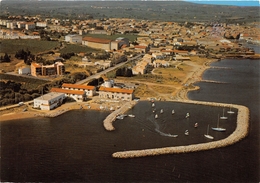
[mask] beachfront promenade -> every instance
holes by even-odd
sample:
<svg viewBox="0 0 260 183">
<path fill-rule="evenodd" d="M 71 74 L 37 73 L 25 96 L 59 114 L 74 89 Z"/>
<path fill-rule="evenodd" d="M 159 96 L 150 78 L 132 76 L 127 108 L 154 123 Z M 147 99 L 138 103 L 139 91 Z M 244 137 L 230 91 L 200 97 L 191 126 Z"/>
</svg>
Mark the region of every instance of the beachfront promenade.
<svg viewBox="0 0 260 183">
<path fill-rule="evenodd" d="M 240 105 L 229 104 L 209 102 L 194 101 L 188 100 L 179 100 L 174 102 L 188 103 L 198 105 L 204 105 L 222 107 L 230 107 L 238 109 L 237 118 L 237 126 L 235 130 L 231 135 L 224 139 L 216 141 L 206 143 L 196 144 L 184 146 L 169 147 L 149 149 L 139 150 L 135 150 L 116 152 L 112 154 L 112 157 L 117 158 L 130 158 L 150 156 L 179 153 L 184 153 L 200 151 L 218 148 L 228 146 L 234 144 L 242 139 L 247 136 L 249 127 L 249 110 L 247 107 Z M 121 114 L 127 111 L 129 103 L 124 105 L 121 110 L 110 114 L 104 121 L 104 126 L 108 131 L 115 130 L 113 126 L 114 117 L 116 117 L 116 114 Z"/>
</svg>

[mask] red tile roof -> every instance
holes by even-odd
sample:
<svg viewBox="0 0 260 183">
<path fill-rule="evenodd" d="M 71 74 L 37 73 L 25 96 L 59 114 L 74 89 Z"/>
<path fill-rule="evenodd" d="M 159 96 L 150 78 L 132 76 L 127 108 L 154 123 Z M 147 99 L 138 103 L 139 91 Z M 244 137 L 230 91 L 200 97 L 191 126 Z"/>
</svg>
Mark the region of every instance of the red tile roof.
<svg viewBox="0 0 260 183">
<path fill-rule="evenodd" d="M 63 83 L 62 87 L 71 88 L 80 89 L 93 90 L 96 88 L 93 86 L 83 85 L 75 84 Z"/>
<path fill-rule="evenodd" d="M 84 36 L 83 41 L 93 42 L 98 43 L 107 44 L 111 42 L 111 40 L 98 38 L 90 37 L 85 37 Z"/>
<path fill-rule="evenodd" d="M 69 94 L 83 95 L 84 93 L 84 91 L 70 90 L 58 88 L 53 88 L 52 87 L 51 92 L 55 92 Z"/>
<path fill-rule="evenodd" d="M 111 92 L 122 93 L 126 93 L 131 94 L 135 91 L 134 90 L 128 89 L 114 88 L 101 87 L 100 86 L 99 91 Z"/>
</svg>

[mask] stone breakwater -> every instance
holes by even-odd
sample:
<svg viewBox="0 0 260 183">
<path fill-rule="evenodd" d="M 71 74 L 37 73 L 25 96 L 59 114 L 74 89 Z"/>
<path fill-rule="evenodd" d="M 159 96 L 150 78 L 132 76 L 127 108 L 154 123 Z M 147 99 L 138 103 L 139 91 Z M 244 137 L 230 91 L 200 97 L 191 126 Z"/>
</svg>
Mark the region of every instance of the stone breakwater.
<svg viewBox="0 0 260 183">
<path fill-rule="evenodd" d="M 113 125 L 113 121 L 115 121 L 117 116 L 121 114 L 123 114 L 131 108 L 137 103 L 133 101 L 130 102 L 127 102 L 121 107 L 110 114 L 109 114 L 103 122 L 103 124 L 106 130 L 111 131 L 115 130 L 114 126 Z"/>
<path fill-rule="evenodd" d="M 249 127 L 249 110 L 247 107 L 240 105 L 227 104 L 221 103 L 206 102 L 194 101 L 185 100 L 181 101 L 176 101 L 174 102 L 192 103 L 190 104 L 205 105 L 223 107 L 230 107 L 238 109 L 237 118 L 237 126 L 235 130 L 231 135 L 224 139 L 217 141 L 210 142 L 206 143 L 196 144 L 184 146 L 169 147 L 159 148 L 150 149 L 138 150 L 124 151 L 120 152 L 116 152 L 112 154 L 112 157 L 117 158 L 131 158 L 140 157 L 151 156 L 167 154 L 173 154 L 184 153 L 200 151 L 213 149 L 228 146 L 233 144 L 239 141 L 245 137 L 247 136 Z"/>
</svg>

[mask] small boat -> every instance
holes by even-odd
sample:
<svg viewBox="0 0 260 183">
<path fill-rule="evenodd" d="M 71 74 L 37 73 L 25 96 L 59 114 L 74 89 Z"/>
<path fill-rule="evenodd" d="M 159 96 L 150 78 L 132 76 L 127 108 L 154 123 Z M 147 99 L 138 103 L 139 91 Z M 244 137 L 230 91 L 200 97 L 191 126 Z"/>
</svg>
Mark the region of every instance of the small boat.
<svg viewBox="0 0 260 183">
<path fill-rule="evenodd" d="M 226 112 L 229 114 L 234 114 L 235 112 L 231 110 L 231 105 L 229 111 Z"/>
<path fill-rule="evenodd" d="M 159 118 L 158 117 L 157 113 L 155 116 L 155 119 Z"/>
<path fill-rule="evenodd" d="M 189 131 L 187 129 L 185 132 L 185 135 L 189 135 Z"/>
<path fill-rule="evenodd" d="M 163 109 L 161 109 L 160 111 L 161 115 L 163 113 Z"/>
<path fill-rule="evenodd" d="M 174 112 L 176 111 L 172 110 L 172 114 L 176 113 Z"/>
<path fill-rule="evenodd" d="M 212 127 L 212 130 L 222 132 L 226 131 L 226 129 L 224 128 L 220 128 L 219 125 L 219 114 L 218 116 L 218 120 L 217 127 Z"/>
<path fill-rule="evenodd" d="M 127 115 L 130 117 L 135 117 L 135 115 L 131 114 Z"/>
<path fill-rule="evenodd" d="M 156 104 L 152 103 L 152 107 L 155 107 L 155 105 Z"/>
<path fill-rule="evenodd" d="M 124 119 L 124 116 L 120 115 L 116 117 L 116 119 L 120 119 L 120 120 Z"/>
<path fill-rule="evenodd" d="M 223 120 L 229 119 L 225 116 L 224 115 L 224 108 L 223 110 L 223 116 L 220 117 L 220 119 L 225 119 Z"/>
<path fill-rule="evenodd" d="M 154 114 L 156 111 L 156 109 L 154 109 L 153 112 Z"/>
<path fill-rule="evenodd" d="M 197 128 L 198 127 L 198 123 L 195 123 L 194 127 Z"/>
<path fill-rule="evenodd" d="M 204 134 L 205 137 L 209 139 L 214 139 L 214 137 L 208 134 L 209 132 L 209 126 L 208 124 L 207 130 L 207 134 Z"/>
<path fill-rule="evenodd" d="M 189 118 L 190 116 L 190 114 L 188 113 L 186 113 L 186 118 Z"/>
</svg>

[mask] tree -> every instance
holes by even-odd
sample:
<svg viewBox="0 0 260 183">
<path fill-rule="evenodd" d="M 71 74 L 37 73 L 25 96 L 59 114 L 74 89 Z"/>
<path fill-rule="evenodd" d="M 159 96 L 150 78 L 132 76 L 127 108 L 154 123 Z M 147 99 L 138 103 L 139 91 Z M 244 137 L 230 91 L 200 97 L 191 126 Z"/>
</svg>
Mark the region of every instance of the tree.
<svg viewBox="0 0 260 183">
<path fill-rule="evenodd" d="M 3 58 L 3 62 L 10 62 L 11 60 L 10 59 L 10 55 L 9 57 L 7 53 L 6 52 Z"/>
</svg>

